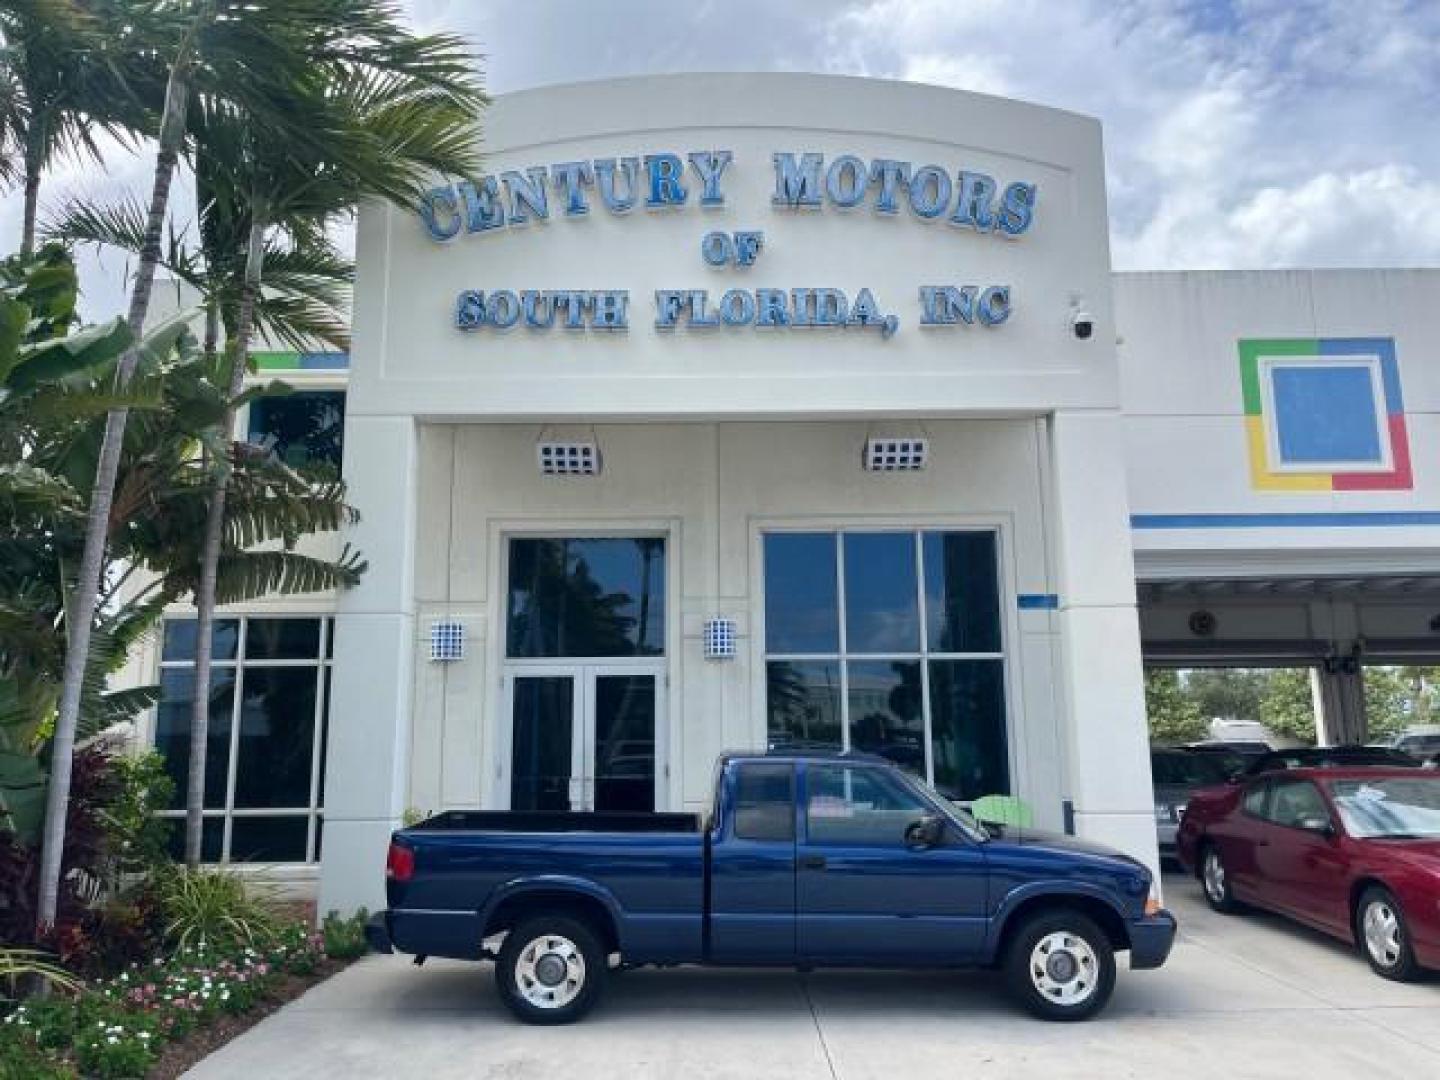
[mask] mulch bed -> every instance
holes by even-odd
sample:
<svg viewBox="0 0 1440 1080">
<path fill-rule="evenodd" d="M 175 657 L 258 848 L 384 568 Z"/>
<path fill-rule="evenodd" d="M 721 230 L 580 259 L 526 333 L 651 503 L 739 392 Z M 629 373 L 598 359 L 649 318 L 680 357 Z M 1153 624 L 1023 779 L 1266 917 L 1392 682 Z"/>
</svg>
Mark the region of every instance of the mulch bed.
<svg viewBox="0 0 1440 1080">
<path fill-rule="evenodd" d="M 347 967 L 353 961 L 324 959 L 310 975 L 286 975 L 270 996 L 247 1012 L 239 1015 L 222 1015 L 213 1022 L 192 1032 L 182 1040 L 166 1045 L 147 1075 L 148 1080 L 174 1080 L 209 1055 L 312 987 Z"/>
</svg>

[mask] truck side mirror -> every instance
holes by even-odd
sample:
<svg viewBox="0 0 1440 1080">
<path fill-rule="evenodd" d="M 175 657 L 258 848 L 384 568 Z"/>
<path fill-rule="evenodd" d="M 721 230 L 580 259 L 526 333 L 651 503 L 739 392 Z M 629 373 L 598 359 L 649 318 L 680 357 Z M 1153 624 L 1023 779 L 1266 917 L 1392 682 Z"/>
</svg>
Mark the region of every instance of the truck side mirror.
<svg viewBox="0 0 1440 1080">
<path fill-rule="evenodd" d="M 906 847 L 913 849 L 927 849 L 939 845 L 944 836 L 944 823 L 937 815 L 927 815 L 907 826 L 904 835 Z"/>
</svg>

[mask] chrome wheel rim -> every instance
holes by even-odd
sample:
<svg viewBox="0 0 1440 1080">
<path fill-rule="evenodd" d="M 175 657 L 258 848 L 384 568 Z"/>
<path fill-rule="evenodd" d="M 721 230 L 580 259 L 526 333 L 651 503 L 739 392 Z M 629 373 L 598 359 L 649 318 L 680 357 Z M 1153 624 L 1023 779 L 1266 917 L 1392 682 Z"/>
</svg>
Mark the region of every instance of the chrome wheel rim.
<svg viewBox="0 0 1440 1080">
<path fill-rule="evenodd" d="M 1393 968 L 1400 962 L 1402 948 L 1400 921 L 1393 907 L 1387 901 L 1377 900 L 1366 906 L 1362 921 L 1362 929 L 1367 950 L 1374 961 L 1382 967 Z"/>
<path fill-rule="evenodd" d="M 514 978 L 516 987 L 522 998 L 535 1007 L 548 1010 L 561 1008 L 573 1002 L 583 989 L 586 973 L 584 957 L 574 942 L 563 936 L 546 934 L 529 941 L 520 951 L 516 961 Z"/>
<path fill-rule="evenodd" d="M 1206 893 L 1213 902 L 1223 903 L 1226 897 L 1226 876 L 1224 866 L 1217 852 L 1212 849 L 1206 853 L 1203 871 L 1203 880 Z"/>
<path fill-rule="evenodd" d="M 1067 931 L 1057 931 L 1045 935 L 1035 944 L 1030 957 L 1029 969 L 1033 986 L 1047 1001 L 1066 1006 L 1075 1006 L 1083 1003 L 1093 996 L 1099 981 L 1100 967 L 1096 953 L 1084 938 Z"/>
</svg>

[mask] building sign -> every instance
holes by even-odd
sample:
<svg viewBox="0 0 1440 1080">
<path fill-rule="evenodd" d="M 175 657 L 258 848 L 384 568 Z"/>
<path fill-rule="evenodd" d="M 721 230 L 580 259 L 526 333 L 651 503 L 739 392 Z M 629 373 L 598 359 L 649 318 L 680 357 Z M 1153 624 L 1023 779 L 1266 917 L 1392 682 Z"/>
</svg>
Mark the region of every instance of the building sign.
<svg viewBox="0 0 1440 1080">
<path fill-rule="evenodd" d="M 672 212 L 691 204 L 710 209 L 727 206 L 724 179 L 735 158 L 728 149 L 573 161 L 526 168 L 433 188 L 423 196 L 417 210 L 428 235 L 438 242 L 514 230 L 555 219 L 584 217 L 592 213 Z M 868 160 L 847 153 L 826 161 L 821 153 L 772 153 L 772 212 L 807 212 L 868 207 L 876 215 L 906 214 L 938 225 L 1011 241 L 1025 234 L 1033 222 L 1038 185 L 1020 179 L 1003 184 L 985 173 L 884 158 Z M 729 328 L 790 329 L 828 328 L 893 335 L 901 325 L 900 315 L 866 287 L 849 294 L 835 287 L 808 286 L 735 288 L 720 292 L 686 287 L 653 290 L 653 328 L 662 331 L 711 331 Z M 631 300 L 628 290 L 574 290 L 522 287 L 460 291 L 454 309 L 455 326 L 463 331 L 630 330 Z M 920 283 L 917 296 L 918 324 L 924 327 L 1000 326 L 1009 320 L 1015 307 L 1009 284 L 976 282 Z M 707 231 L 700 237 L 699 256 L 710 267 L 749 267 L 761 261 L 767 240 L 762 230 Z"/>
</svg>

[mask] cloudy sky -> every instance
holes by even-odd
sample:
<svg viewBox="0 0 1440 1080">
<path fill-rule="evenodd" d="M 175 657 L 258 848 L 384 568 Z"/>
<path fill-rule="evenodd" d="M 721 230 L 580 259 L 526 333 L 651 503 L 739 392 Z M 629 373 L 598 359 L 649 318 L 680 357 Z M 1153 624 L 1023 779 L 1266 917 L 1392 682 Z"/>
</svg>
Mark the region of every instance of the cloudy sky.
<svg viewBox="0 0 1440 1080">
<path fill-rule="evenodd" d="M 491 93 L 607 76 L 661 72 L 750 70 L 831 72 L 920 81 L 1008 96 L 1095 115 L 1104 123 L 1115 266 L 1121 269 L 1440 265 L 1440 0 L 893 0 L 528 0 L 521 5 L 480 0 L 403 0 L 417 28 L 464 32 L 481 52 Z M 48 184 L 46 203 L 54 206 L 71 190 L 100 197 L 119 188 L 143 192 L 152 162 L 147 155 L 111 161 L 107 176 L 92 167 L 69 169 Z M 96 317 L 121 308 L 125 263 L 109 256 L 86 266 L 87 314 Z M 19 197 L 7 195 L 0 216 L 5 235 L 18 233 Z"/>
</svg>

